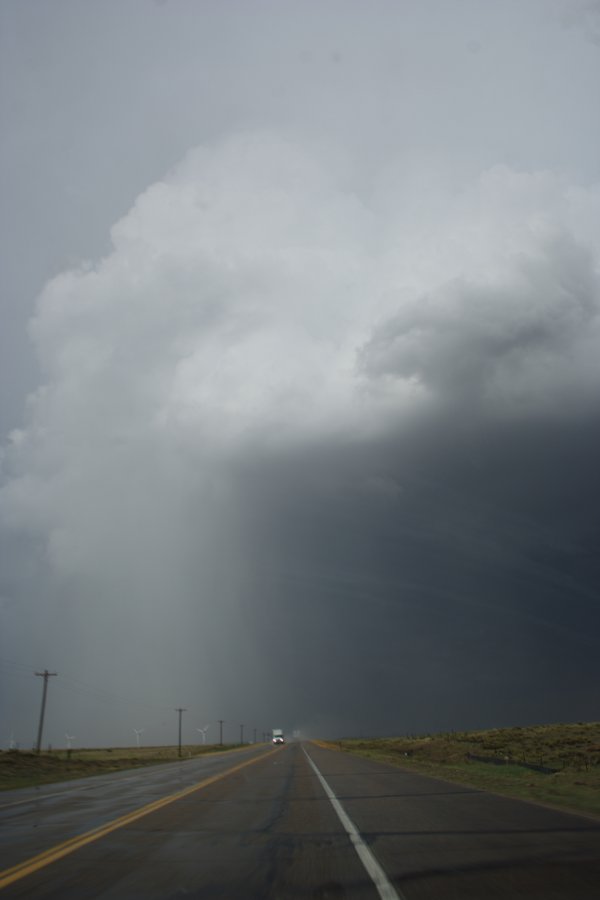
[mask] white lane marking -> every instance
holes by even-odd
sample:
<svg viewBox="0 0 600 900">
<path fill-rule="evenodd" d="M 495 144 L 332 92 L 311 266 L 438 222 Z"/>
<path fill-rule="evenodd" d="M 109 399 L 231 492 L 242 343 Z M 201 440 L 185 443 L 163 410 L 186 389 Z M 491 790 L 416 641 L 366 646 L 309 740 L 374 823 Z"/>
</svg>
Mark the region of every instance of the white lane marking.
<svg viewBox="0 0 600 900">
<path fill-rule="evenodd" d="M 382 900 L 405 900 L 404 896 L 395 889 L 388 879 L 385 873 L 362 838 L 358 830 L 346 812 L 304 747 L 303 751 L 340 820 L 368 874 L 371 878 Z"/>
</svg>

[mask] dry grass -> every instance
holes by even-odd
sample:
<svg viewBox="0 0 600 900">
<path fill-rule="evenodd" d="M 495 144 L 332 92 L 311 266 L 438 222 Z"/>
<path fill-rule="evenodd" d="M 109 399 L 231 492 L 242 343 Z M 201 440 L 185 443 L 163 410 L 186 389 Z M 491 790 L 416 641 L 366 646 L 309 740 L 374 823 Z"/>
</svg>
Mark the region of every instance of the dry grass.
<svg viewBox="0 0 600 900">
<path fill-rule="evenodd" d="M 496 729 L 481 731 L 367 740 L 347 739 L 330 744 L 330 746 L 428 774 L 508 795 L 600 816 L 600 723 L 577 723 Z M 540 766 L 549 771 L 537 771 L 533 766 Z"/>
</svg>

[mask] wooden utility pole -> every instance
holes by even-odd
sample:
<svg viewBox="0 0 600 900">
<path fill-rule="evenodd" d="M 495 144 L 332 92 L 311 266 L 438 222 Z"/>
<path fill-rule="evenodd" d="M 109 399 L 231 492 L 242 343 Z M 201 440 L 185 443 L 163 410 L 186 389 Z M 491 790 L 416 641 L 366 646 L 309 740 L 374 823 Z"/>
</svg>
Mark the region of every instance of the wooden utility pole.
<svg viewBox="0 0 600 900">
<path fill-rule="evenodd" d="M 178 755 L 180 758 L 182 754 L 181 750 L 182 738 L 182 713 L 187 710 L 184 708 L 176 708 L 175 712 L 178 712 L 179 719 L 178 736 Z"/>
<path fill-rule="evenodd" d="M 58 673 L 51 673 L 46 669 L 42 672 L 35 672 L 35 676 L 44 677 L 43 686 L 42 701 L 40 715 L 36 748 L 36 753 L 40 753 L 41 748 L 43 728 L 46 702 L 48 681 L 49 677 L 55 677 Z"/>
</svg>

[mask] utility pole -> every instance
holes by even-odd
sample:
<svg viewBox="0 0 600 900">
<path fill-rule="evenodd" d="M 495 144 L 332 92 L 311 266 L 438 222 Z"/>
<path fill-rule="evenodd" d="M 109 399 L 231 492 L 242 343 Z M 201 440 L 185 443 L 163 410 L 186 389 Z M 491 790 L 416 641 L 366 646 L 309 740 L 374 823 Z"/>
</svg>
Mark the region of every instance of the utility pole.
<svg viewBox="0 0 600 900">
<path fill-rule="evenodd" d="M 178 755 L 180 758 L 182 754 L 181 752 L 182 730 L 182 713 L 187 710 L 184 708 L 176 708 L 175 712 L 178 712 L 179 719 L 178 738 Z"/>
<path fill-rule="evenodd" d="M 222 747 L 223 743 L 223 724 L 224 720 L 218 720 L 220 727 L 220 744 Z"/>
<path fill-rule="evenodd" d="M 253 743 L 256 744 L 257 729 L 255 728 L 254 727 L 253 734 Z"/>
<path fill-rule="evenodd" d="M 244 724 L 241 724 L 240 727 L 240 744 L 243 744 L 244 742 L 243 740 Z"/>
<path fill-rule="evenodd" d="M 47 692 L 48 679 L 57 675 L 57 673 L 51 673 L 45 668 L 44 672 L 35 672 L 35 676 L 43 677 L 44 680 L 43 685 L 42 701 L 40 715 L 37 740 L 36 749 L 36 753 L 39 754 L 41 749 L 43 727 Z"/>
</svg>

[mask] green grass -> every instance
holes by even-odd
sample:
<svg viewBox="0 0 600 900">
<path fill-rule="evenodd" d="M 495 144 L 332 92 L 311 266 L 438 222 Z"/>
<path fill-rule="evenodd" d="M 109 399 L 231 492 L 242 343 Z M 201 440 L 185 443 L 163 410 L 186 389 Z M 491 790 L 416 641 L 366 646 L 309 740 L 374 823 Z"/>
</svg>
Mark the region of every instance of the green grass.
<svg viewBox="0 0 600 900">
<path fill-rule="evenodd" d="M 39 753 L 14 751 L 0 752 L 0 791 L 51 783 L 175 761 L 179 759 L 177 747 L 163 747 L 74 749 L 70 753 L 66 750 Z M 187 745 L 182 748 L 182 758 L 186 759 L 206 754 L 238 749 L 240 745 Z"/>
<path fill-rule="evenodd" d="M 539 802 L 600 817 L 600 723 L 577 723 L 496 729 L 481 731 L 375 739 L 346 739 L 326 745 L 430 775 L 511 796 Z M 551 773 L 542 773 L 527 767 L 527 763 L 557 770 Z M 484 762 L 467 758 L 469 754 L 489 760 Z M 500 765 L 493 764 L 493 759 L 503 761 Z"/>
</svg>

